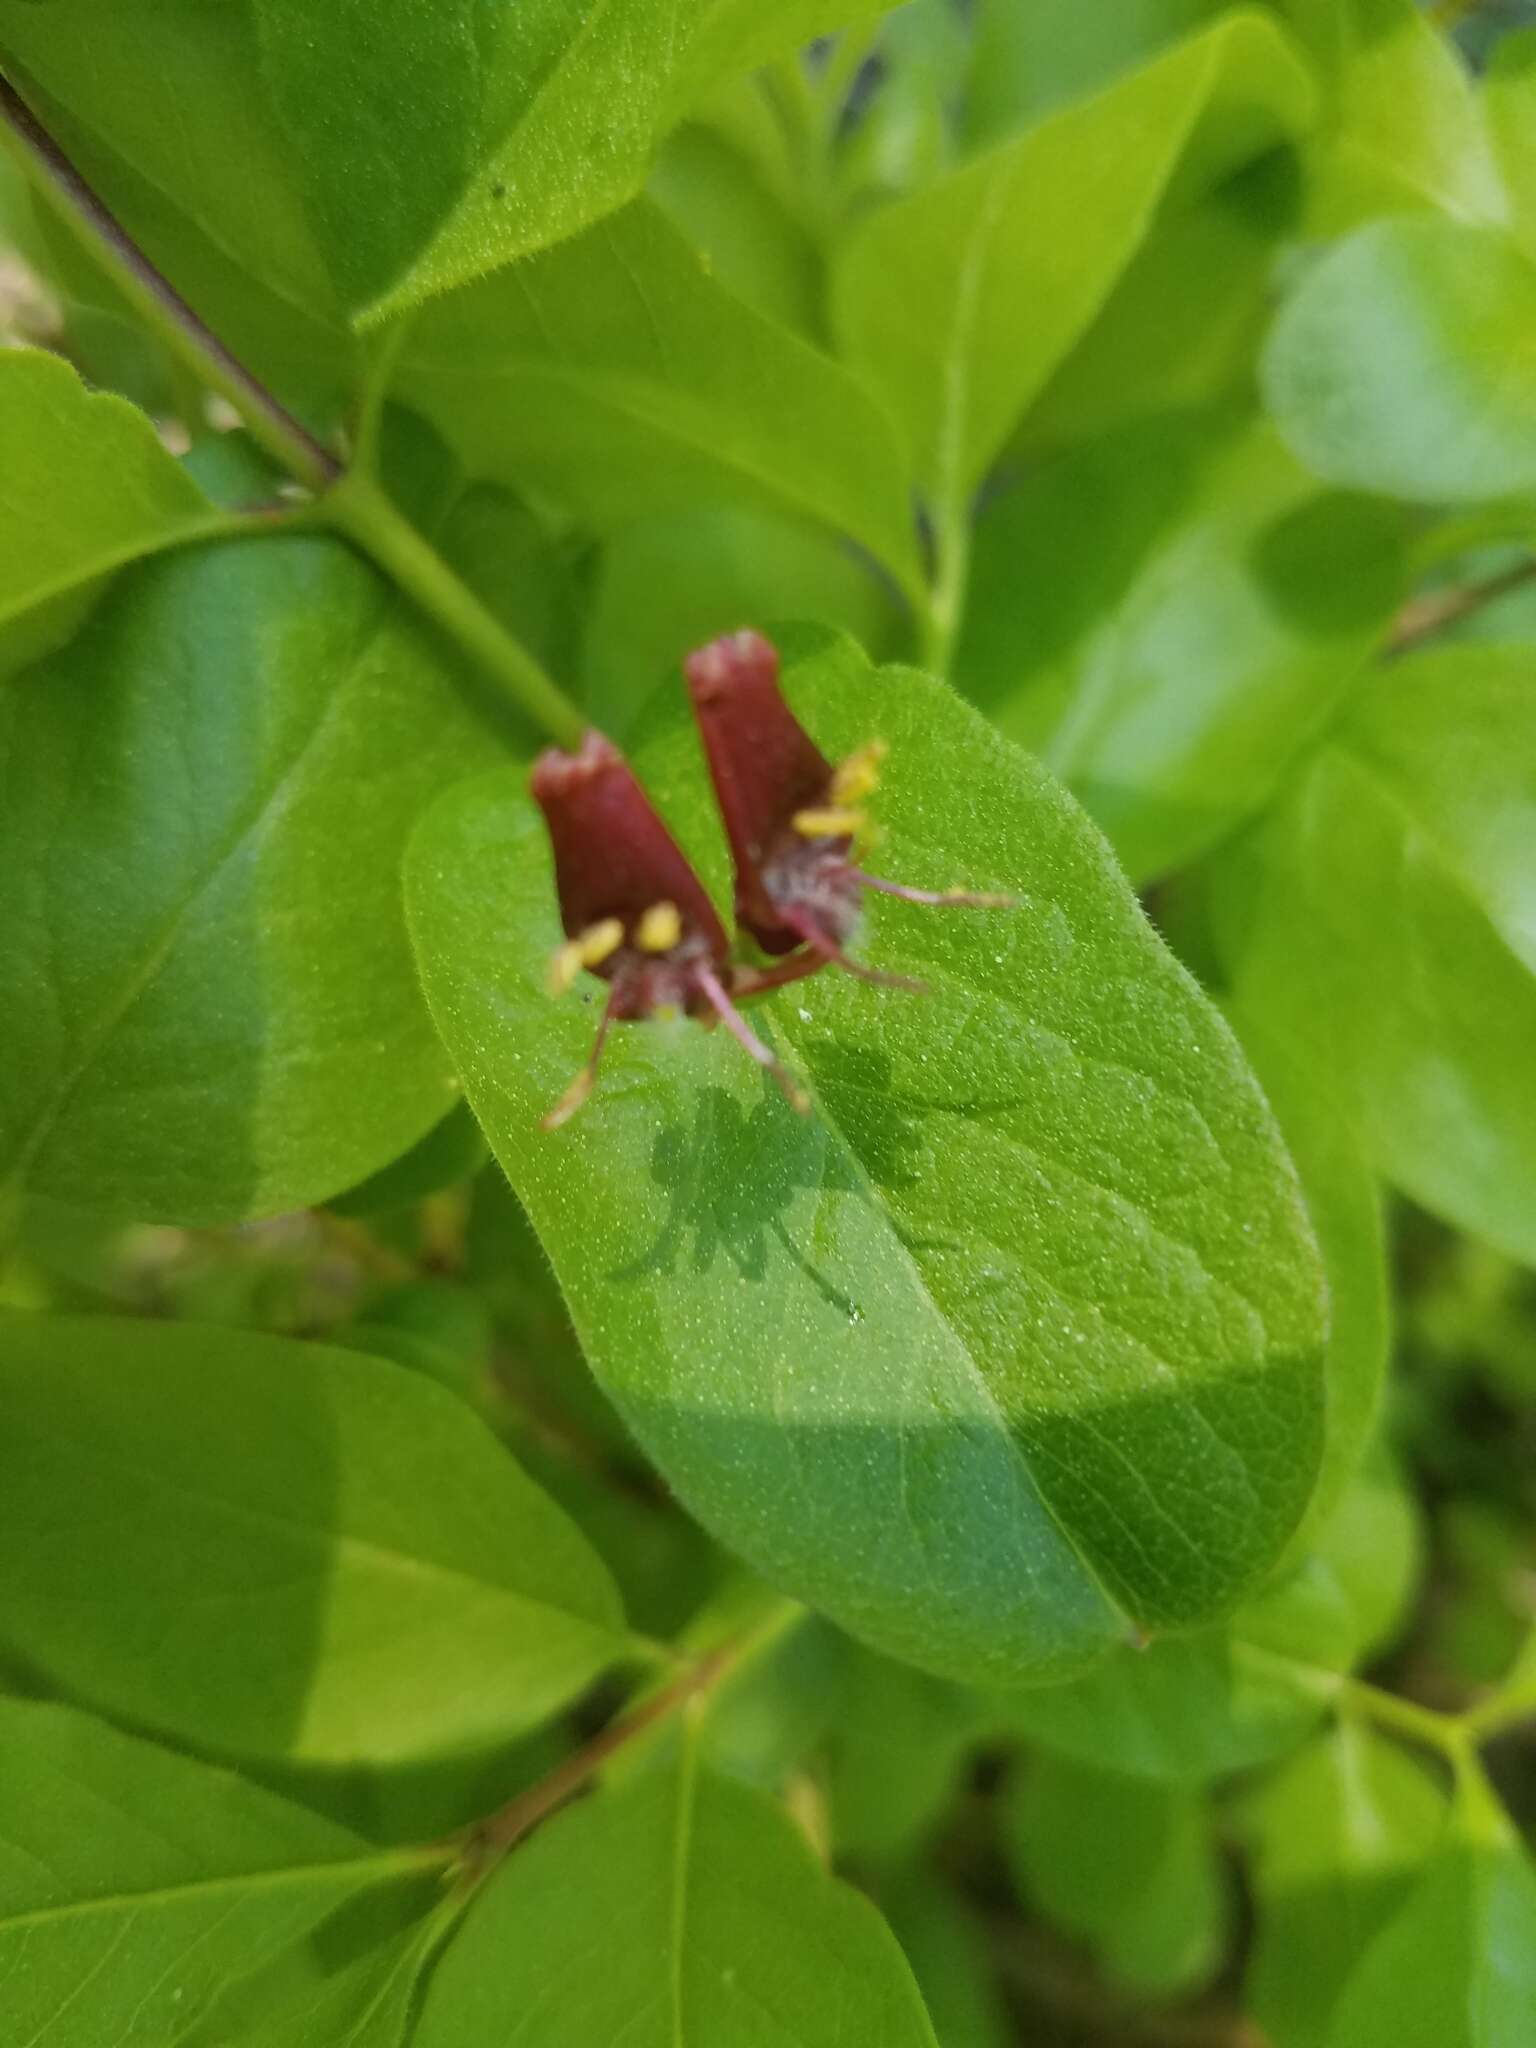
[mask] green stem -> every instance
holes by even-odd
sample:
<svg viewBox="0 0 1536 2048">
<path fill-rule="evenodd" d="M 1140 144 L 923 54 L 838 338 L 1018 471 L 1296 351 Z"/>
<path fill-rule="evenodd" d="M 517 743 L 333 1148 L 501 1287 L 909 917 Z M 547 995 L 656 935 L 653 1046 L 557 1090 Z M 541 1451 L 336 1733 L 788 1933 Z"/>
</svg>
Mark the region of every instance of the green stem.
<svg viewBox="0 0 1536 2048">
<path fill-rule="evenodd" d="M 30 180 L 107 271 L 127 299 L 163 339 L 178 359 L 203 383 L 232 403 L 262 448 L 314 492 L 324 491 L 340 473 L 340 464 L 231 353 L 131 239 L 6 79 L 0 76 L 0 127 Z"/>
<path fill-rule="evenodd" d="M 1360 1680 L 1345 1679 L 1336 1698 L 1340 1710 L 1397 1735 L 1421 1747 L 1430 1748 L 1458 1765 L 1470 1749 L 1466 1726 L 1460 1718 L 1425 1707 Z"/>
<path fill-rule="evenodd" d="M 375 483 L 355 471 L 342 477 L 326 494 L 317 510 L 321 519 L 361 547 L 503 687 L 508 697 L 560 745 L 578 744 L 587 723 L 578 707 L 561 691 L 536 660 L 453 571 Z"/>
<path fill-rule="evenodd" d="M 968 596 L 971 560 L 971 534 L 967 508 L 955 493 L 933 508 L 934 571 L 922 622 L 924 663 L 938 675 L 947 678 Z"/>
<path fill-rule="evenodd" d="M 343 471 L 342 465 L 225 346 L 126 232 L 11 86 L 0 76 L 0 134 L 6 138 L 31 179 L 180 362 L 235 407 L 255 440 L 315 496 L 314 517 L 360 546 L 501 685 L 516 705 L 560 744 L 575 745 L 584 730 L 585 719 L 532 656 L 459 578 L 367 475 Z M 370 447 L 382 394 L 376 375 L 365 407 L 363 430 Z"/>
<path fill-rule="evenodd" d="M 685 1709 L 693 1707 L 731 1675 L 767 1649 L 802 1618 L 804 1610 L 788 1601 L 777 1603 L 759 1624 L 697 1659 L 677 1679 L 639 1702 L 629 1713 L 616 1720 L 547 1775 L 483 1821 L 464 1831 L 459 1839 L 477 1876 L 590 1782 L 613 1757 Z"/>
</svg>

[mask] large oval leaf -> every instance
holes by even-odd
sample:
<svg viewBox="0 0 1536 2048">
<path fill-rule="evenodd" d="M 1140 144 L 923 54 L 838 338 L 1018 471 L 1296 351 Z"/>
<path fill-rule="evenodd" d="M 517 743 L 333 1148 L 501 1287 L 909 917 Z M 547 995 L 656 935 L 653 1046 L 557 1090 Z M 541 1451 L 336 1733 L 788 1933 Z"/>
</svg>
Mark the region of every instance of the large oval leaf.
<svg viewBox="0 0 1536 2048">
<path fill-rule="evenodd" d="M 914 673 L 873 674 L 850 646 L 821 644 L 790 670 L 790 694 L 833 756 L 876 731 L 893 743 L 881 865 L 913 882 L 1017 890 L 1016 912 L 925 911 L 879 903 L 866 949 L 881 964 L 920 969 L 933 986 L 922 1000 L 827 976 L 775 1000 L 767 1023 L 815 1085 L 816 1115 L 795 1117 L 725 1039 L 688 1028 L 622 1030 L 596 1105 L 558 1137 L 536 1126 L 588 1048 L 594 1012 L 546 995 L 543 963 L 559 932 L 543 834 L 516 776 L 478 781 L 434 807 L 408 857 L 408 904 L 429 1000 L 479 1113 L 557 1268 L 594 1370 L 690 1507 L 764 1572 L 880 1646 L 944 1672 L 999 1680 L 1074 1668 L 1126 1635 L 1223 1611 L 1270 1565 L 1305 1504 L 1319 1453 L 1323 1316 L 1318 1261 L 1288 1158 L 1228 1029 L 1153 935 L 1095 828 L 1052 780 L 943 688 Z M 642 759 L 652 782 L 718 876 L 698 748 L 676 725 Z"/>
<path fill-rule="evenodd" d="M 140 566 L 116 584 L 79 636 L 0 697 L 0 774 L 8 790 L 0 822 L 0 957 L 6 965 L 5 1059 L 0 1068 L 0 1179 L 84 1208 L 190 1224 L 241 1219 L 314 1203 L 377 1170 L 422 1136 L 453 1105 L 452 1079 L 419 997 L 400 907 L 398 859 L 419 810 L 445 786 L 497 754 L 487 730 L 466 708 L 444 650 L 362 562 L 336 541 L 269 539 L 194 550 Z"/>
<path fill-rule="evenodd" d="M 380 1851 L 348 1831 L 223 1770 L 135 1739 L 70 1708 L 0 1699 L 0 1736 L 7 1765 L 0 1777 L 0 1978 L 7 2031 L 15 2041 L 167 2048 L 258 2039 L 262 2044 L 345 2039 L 351 2048 L 385 2048 L 383 2032 L 273 2034 L 254 2026 L 273 1979 L 287 1979 L 314 2007 L 340 1983 L 390 1966 L 410 1982 L 408 1959 L 389 1956 L 388 1946 L 415 1939 L 450 1864 L 446 1850 Z"/>
<path fill-rule="evenodd" d="M 589 2048 L 621 2041 L 633 2048 L 936 2048 L 919 1993 L 896 1942 L 870 1903 L 821 1867 L 789 1819 L 761 1794 L 698 1769 L 691 1755 L 557 1818 L 491 1880 L 434 1976 L 418 2033 L 419 2048 L 460 2048 L 463 2043 L 525 2040 L 542 2048 Z M 594 1930 L 600 1930 L 601 1967 L 594 1967 Z"/>
<path fill-rule="evenodd" d="M 363 1355 L 241 1331 L 9 1314 L 0 1320 L 0 1644 L 100 1707 L 224 1751 L 326 1762 L 392 1762 L 510 1738 L 556 1710 L 620 1652 L 625 1641 L 616 1590 L 576 1527 L 515 1465 L 465 1405 L 421 1375 Z"/>
</svg>

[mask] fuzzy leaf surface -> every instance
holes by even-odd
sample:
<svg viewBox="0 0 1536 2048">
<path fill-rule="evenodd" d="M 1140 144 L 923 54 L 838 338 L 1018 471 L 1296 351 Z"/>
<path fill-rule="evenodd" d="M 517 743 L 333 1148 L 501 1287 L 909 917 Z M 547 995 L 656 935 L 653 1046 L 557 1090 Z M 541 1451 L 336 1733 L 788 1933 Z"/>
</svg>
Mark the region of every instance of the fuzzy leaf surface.
<svg viewBox="0 0 1536 2048">
<path fill-rule="evenodd" d="M 1311 1491 L 1321 1444 L 1321 1271 L 1290 1163 L 1228 1029 L 1153 935 L 1097 832 L 1063 790 L 944 688 L 913 672 L 872 672 L 851 645 L 818 636 L 788 672 L 791 700 L 833 759 L 878 733 L 893 749 L 879 808 L 881 871 L 929 888 L 953 883 L 1017 893 L 1013 912 L 930 911 L 878 899 L 860 950 L 930 982 L 922 999 L 826 975 L 774 999 L 758 1015 L 816 1091 L 816 1114 L 797 1118 L 723 1033 L 623 1027 L 595 1103 L 556 1137 L 537 1126 L 591 1043 L 592 1000 L 553 1005 L 543 975 L 559 929 L 542 827 L 516 775 L 479 781 L 450 796 L 424 821 L 408 860 L 408 903 L 428 998 L 475 1107 L 555 1266 L 594 1372 L 689 1507 L 760 1571 L 880 1647 L 940 1672 L 1001 1682 L 1081 1667 L 1135 1628 L 1189 1623 L 1229 1609 L 1275 1559 Z M 695 740 L 681 728 L 681 690 L 639 759 L 642 773 L 714 882 L 724 867 Z"/>
</svg>

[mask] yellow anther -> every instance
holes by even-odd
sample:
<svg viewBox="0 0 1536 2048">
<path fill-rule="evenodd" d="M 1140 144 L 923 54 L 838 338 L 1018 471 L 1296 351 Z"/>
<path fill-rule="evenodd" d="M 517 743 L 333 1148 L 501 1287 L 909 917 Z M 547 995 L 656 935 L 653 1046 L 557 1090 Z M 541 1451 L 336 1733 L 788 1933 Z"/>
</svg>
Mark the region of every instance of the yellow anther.
<svg viewBox="0 0 1536 2048">
<path fill-rule="evenodd" d="M 568 992 L 583 969 L 580 944 L 572 940 L 559 947 L 551 957 L 548 974 L 548 989 L 553 996 L 561 996 Z"/>
<path fill-rule="evenodd" d="M 641 918 L 636 933 L 636 942 L 641 950 L 653 954 L 663 954 L 675 947 L 682 937 L 682 921 L 677 907 L 669 902 L 661 902 L 650 907 Z"/>
<path fill-rule="evenodd" d="M 624 938 L 624 925 L 619 918 L 608 918 L 588 928 L 576 942 L 580 950 L 581 964 L 588 968 L 595 968 L 603 963 L 622 945 Z"/>
<path fill-rule="evenodd" d="M 624 941 L 624 925 L 618 918 L 611 918 L 594 925 L 559 948 L 552 957 L 549 973 L 549 985 L 552 995 L 562 995 L 570 989 L 583 969 L 599 967 Z"/>
<path fill-rule="evenodd" d="M 844 760 L 835 771 L 830 791 L 831 803 L 837 807 L 854 807 L 875 791 L 879 784 L 881 764 L 888 752 L 887 742 L 877 739 L 868 743 Z"/>
<path fill-rule="evenodd" d="M 866 822 L 864 813 L 852 808 L 829 808 L 805 809 L 795 814 L 793 821 L 795 831 L 807 839 L 849 837 L 859 834 Z"/>
</svg>

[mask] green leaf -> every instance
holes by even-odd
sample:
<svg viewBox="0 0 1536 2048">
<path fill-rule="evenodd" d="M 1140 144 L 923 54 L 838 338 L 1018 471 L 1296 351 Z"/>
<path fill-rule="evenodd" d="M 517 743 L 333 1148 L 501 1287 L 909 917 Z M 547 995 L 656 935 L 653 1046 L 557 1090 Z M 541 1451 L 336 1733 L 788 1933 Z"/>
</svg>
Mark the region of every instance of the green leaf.
<svg viewBox="0 0 1536 2048">
<path fill-rule="evenodd" d="M 972 145 L 985 145 L 1063 104 L 1102 89 L 1116 75 L 1146 62 L 1167 44 L 1194 31 L 1223 10 L 1229 0 L 1117 0 L 1111 5 L 1085 9 L 1071 0 L 1034 0 L 1022 7 L 1013 0 L 975 0 L 975 56 L 967 101 L 966 137 Z"/>
<path fill-rule="evenodd" d="M 413 328 L 401 362 L 403 390 L 439 425 L 473 468 L 563 503 L 589 522 L 610 526 L 684 507 L 721 490 L 822 521 L 860 541 L 911 587 L 917 576 L 904 473 L 891 427 L 871 398 L 841 369 L 797 337 L 767 321 L 711 279 L 701 259 L 650 201 L 641 201 L 577 239 L 427 309 Z"/>
<path fill-rule="evenodd" d="M 79 0 L 65 9 L 0 0 L 0 50 L 24 72 L 73 149 L 85 142 L 109 197 L 136 230 L 147 220 L 168 252 L 216 250 L 235 273 L 290 302 L 302 320 L 375 322 L 579 231 L 632 198 L 643 182 L 654 143 L 695 95 L 719 76 L 777 57 L 841 22 L 881 11 L 871 0 L 801 0 L 766 11 L 748 0 L 518 0 L 514 7 L 471 0 L 335 0 L 319 14 L 303 0 L 151 0 L 128 20 L 110 0 Z"/>
<path fill-rule="evenodd" d="M 453 1104 L 452 1082 L 418 993 L 399 902 L 399 852 L 420 808 L 446 784 L 496 756 L 488 732 L 466 708 L 440 645 L 351 551 L 332 541 L 263 539 L 170 556 L 120 580 L 78 637 L 0 699 L 0 763 L 11 794 L 0 818 L 0 951 L 8 975 L 7 1054 L 0 1076 L 0 1177 L 74 1205 L 190 1225 L 271 1214 L 320 1200 L 383 1166 L 424 1134 Z"/>
<path fill-rule="evenodd" d="M 1264 363 L 1267 401 L 1282 433 L 1301 460 L 1321 477 L 1350 487 L 1426 501 L 1475 502 L 1536 490 L 1536 361 L 1527 342 L 1536 320 L 1536 266 L 1501 229 L 1414 218 L 1378 222 L 1349 237 L 1310 272 L 1277 320 Z"/>
<path fill-rule="evenodd" d="M 973 1692 L 858 1648 L 850 1655 L 831 1737 L 828 1782 L 834 1840 L 840 1852 L 883 1863 L 911 1850 L 925 1831 L 931 1828 L 953 1792 L 967 1752 L 992 1728 L 986 1704 Z"/>
<path fill-rule="evenodd" d="M 1536 801 L 1536 656 L 1528 649 L 1466 646 L 1395 663 L 1375 676 L 1351 715 L 1276 811 L 1211 872 L 1215 929 L 1240 1008 L 1290 1040 L 1351 1113 L 1379 1170 L 1422 1204 L 1529 1264 L 1536 1259 L 1536 909 L 1528 850 Z"/>
<path fill-rule="evenodd" d="M 1425 1560 L 1423 1513 L 1404 1474 L 1384 1445 L 1378 1441 L 1320 1524 L 1313 1523 L 1314 1554 L 1339 1587 L 1350 1610 L 1359 1663 L 1367 1664 L 1392 1645 L 1413 1613 Z"/>
<path fill-rule="evenodd" d="M 1224 1950 L 1228 1910 L 1208 1799 L 1192 1789 L 1048 1757 L 1036 1757 L 1014 1774 L 1000 1814 L 1002 1843 L 1022 1895 L 1070 1935 L 1090 1946 L 1109 1975 L 1147 1995 L 1166 1995 L 1191 1988 L 1210 1975 Z"/>
<path fill-rule="evenodd" d="M 0 1777 L 0 1971 L 8 2029 L 17 2041 L 69 2040 L 73 2048 L 170 2048 L 209 2037 L 199 2029 L 211 2013 L 241 2013 L 247 1985 L 283 1958 L 284 1971 L 303 1970 L 316 1986 L 385 1920 L 427 1908 L 449 1859 L 440 1851 L 379 1851 L 347 1831 L 221 1770 L 163 1750 L 63 1707 L 0 1698 L 0 1739 L 7 1765 Z M 274 2035 L 218 2030 L 214 2039 L 277 2043 Z M 387 2036 L 357 2034 L 357 2048 L 394 2048 Z"/>
<path fill-rule="evenodd" d="M 1245 1770 L 1291 1750 L 1320 1719 L 1354 1651 L 1353 1623 L 1335 1586 L 1303 1572 L 1250 1606 L 1225 1627 L 1160 1639 L 1143 1648 L 1121 1648 L 1079 1680 L 992 1697 L 993 1726 L 1025 1737 L 1060 1757 L 1153 1780 L 1197 1784 Z"/>
<path fill-rule="evenodd" d="M 11 1650 L 97 1706 L 221 1750 L 322 1762 L 391 1762 L 513 1737 L 563 1705 L 623 1649 L 622 1623 L 610 1579 L 583 1539 L 458 1400 L 420 1376 L 363 1355 L 249 1333 L 143 1323 L 8 1316 L 0 1324 L 4 1544 L 0 1546 L 0 1636 Z"/>
<path fill-rule="evenodd" d="M 1501 171 L 1510 194 L 1512 225 L 1531 255 L 1536 256 L 1536 30 L 1528 29 L 1503 36 L 1497 44 L 1486 82 L 1485 95 L 1488 119 Z"/>
<path fill-rule="evenodd" d="M 740 627 L 743 621 L 808 617 L 845 630 L 867 647 L 893 648 L 900 638 L 901 617 L 888 586 L 862 556 L 820 527 L 752 506 L 715 499 L 629 525 L 610 538 L 595 569 L 583 651 L 583 700 L 596 724 L 616 737 L 627 737 L 642 708 L 662 685 L 675 688 L 680 652 Z"/>
<path fill-rule="evenodd" d="M 1279 2048 L 1325 2048 L 1331 2014 L 1346 1980 L 1371 1940 L 1401 1906 L 1445 1825 L 1446 1802 L 1431 1776 L 1403 1750 L 1348 1720 L 1304 1750 L 1258 1790 L 1247 1811 L 1258 1912 L 1257 1942 L 1248 1968 L 1247 1991 L 1255 2017 Z"/>
<path fill-rule="evenodd" d="M 1536 2007 L 1536 1866 L 1486 1789 L 1461 1792 L 1450 1838 L 1401 1910 L 1372 1942 L 1346 1985 L 1325 2038 L 1328 2048 L 1523 2048 Z"/>
<path fill-rule="evenodd" d="M 1482 102 L 1466 63 L 1451 39 L 1414 0 L 1280 0 L 1280 5 L 1315 52 L 1326 84 L 1325 120 L 1306 156 L 1309 232 L 1328 237 L 1382 213 L 1429 205 L 1464 219 L 1501 219 L 1506 202 L 1489 144 Z"/>
<path fill-rule="evenodd" d="M 1385 1381 L 1391 1337 L 1391 1298 L 1381 1197 L 1358 1134 L 1322 1063 L 1308 1060 L 1258 1016 L 1237 1012 L 1231 1019 L 1265 1089 L 1298 1172 L 1327 1270 L 1331 1314 L 1326 1362 L 1327 1426 L 1322 1469 L 1308 1514 L 1293 1544 L 1293 1555 L 1329 1520 L 1359 1468 L 1375 1426 Z M 1369 1546 L 1361 1554 L 1377 1572 L 1385 1561 Z"/>
<path fill-rule="evenodd" d="M 941 2048 L 1016 2048 L 1017 2037 L 997 1976 L 986 1931 L 961 1897 L 939 1878 L 915 1866 L 902 1874 L 894 1886 L 882 1886 L 881 1903 L 906 1955 L 926 2004 Z"/>
<path fill-rule="evenodd" d="M 654 143 L 679 112 L 719 77 L 780 57 L 843 21 L 878 14 L 892 0 L 779 0 L 767 11 L 755 0 L 568 0 L 523 0 L 490 30 L 475 21 L 473 7 L 457 0 L 466 45 L 478 42 L 483 134 L 468 167 L 445 172 L 442 221 L 405 273 L 362 313 L 365 321 L 388 317 L 583 229 L 628 202 L 643 184 Z M 393 176 L 406 191 L 416 184 L 418 157 L 398 131 L 397 38 L 386 43 L 361 109 L 371 140 L 385 137 Z M 291 24 L 294 74 L 307 88 L 314 132 L 328 139 L 334 130 L 334 82 L 309 54 L 313 18 L 302 0 L 263 0 L 282 9 Z M 392 12 L 412 17 L 412 34 L 441 70 L 442 8 L 433 0 L 392 0 Z M 462 126 L 466 83 L 463 61 L 443 90 L 451 127 Z M 435 155 L 443 124 L 427 111 L 416 117 Z M 366 212 L 375 195 L 367 188 L 351 210 Z M 339 183 L 332 172 L 325 193 L 331 199 Z M 355 0 L 371 17 L 375 0 Z"/>
<path fill-rule="evenodd" d="M 1103 826 L 1135 879 L 1188 864 L 1270 796 L 1301 748 L 1325 724 L 1402 597 L 1404 526 L 1392 509 L 1320 490 L 1264 426 L 1198 413 L 1144 421 L 1041 466 L 987 509 L 978 525 L 971 599 L 955 679 L 1008 733 L 1039 753 Z"/>
<path fill-rule="evenodd" d="M 415 1205 L 430 1196 L 471 1178 L 485 1163 L 489 1152 L 479 1128 L 467 1107 L 461 1101 L 416 1144 L 369 1178 L 330 1200 L 326 1206 L 345 1216 L 362 1217 L 382 1215 Z"/>
<path fill-rule="evenodd" d="M 762 1795 L 698 1769 L 687 1756 L 555 1819 L 514 1854 L 485 1888 L 432 1979 L 414 2048 L 444 2048 L 523 2036 L 543 2048 L 585 2048 L 622 2039 L 633 2048 L 933 2048 L 933 2034 L 904 1958 L 872 1905 L 820 1867 L 788 1818 Z"/>
<path fill-rule="evenodd" d="M 1022 426 L 1020 453 L 1056 449 L 1162 413 L 1250 405 L 1254 361 L 1272 320 L 1276 261 L 1294 233 L 1298 176 L 1291 155 L 1273 151 L 1193 204 L 1161 216 L 1127 267 L 1102 310 L 1047 385 Z"/>
<path fill-rule="evenodd" d="M 340 1907 L 309 1941 L 280 1950 L 265 1966 L 231 1984 L 190 2031 L 176 2036 L 175 2048 L 376 2048 L 404 2048 L 422 1993 L 423 1976 L 462 1908 L 459 1899 L 435 1900 L 443 1888 L 440 1880 L 363 1896 Z"/>
<path fill-rule="evenodd" d="M 647 183 L 647 196 L 703 258 L 710 274 L 761 315 L 812 340 L 819 339 L 823 322 L 824 266 L 818 245 L 785 196 L 774 189 L 748 150 L 703 121 L 683 123 L 662 146 Z"/>
<path fill-rule="evenodd" d="M 137 558 L 220 530 L 228 523 L 161 444 L 149 419 L 119 398 L 89 393 L 66 361 L 40 350 L 9 349 L 0 354 L 0 473 L 5 477 L 5 497 L 0 503 L 0 676 L 10 672 L 70 637 L 107 576 Z"/>
<path fill-rule="evenodd" d="M 1270 1567 L 1310 1492 L 1320 1440 L 1320 1274 L 1289 1165 L 1226 1027 L 1156 940 L 1094 830 L 1048 776 L 941 686 L 908 671 L 871 672 L 851 646 L 819 636 L 786 676 L 791 699 L 832 758 L 877 732 L 892 746 L 880 865 L 913 884 L 1017 891 L 1013 914 L 923 910 L 879 899 L 864 953 L 927 977 L 930 995 L 898 998 L 830 974 L 773 1001 L 764 1019 L 817 1092 L 816 1114 L 797 1118 L 722 1033 L 621 1029 L 594 1105 L 559 1136 L 537 1127 L 590 1047 L 594 1010 L 550 1003 L 543 967 L 559 931 L 543 829 L 517 778 L 469 784 L 426 819 L 407 862 L 409 908 L 428 997 L 478 1113 L 555 1266 L 594 1372 L 685 1503 L 756 1569 L 873 1644 L 943 1674 L 1006 1683 L 1078 1667 L 1140 1625 L 1185 1624 L 1228 1609 Z M 681 730 L 680 707 L 639 765 L 711 875 L 724 865 L 695 741 Z"/>
<path fill-rule="evenodd" d="M 851 235 L 834 278 L 834 316 L 847 358 L 885 395 L 908 437 L 920 479 L 949 507 L 976 485 L 1024 411 L 1100 309 L 1172 192 L 1186 196 L 1307 123 L 1312 97 L 1308 79 L 1283 35 L 1260 15 L 1245 12 L 923 190 L 875 213 Z"/>
</svg>

